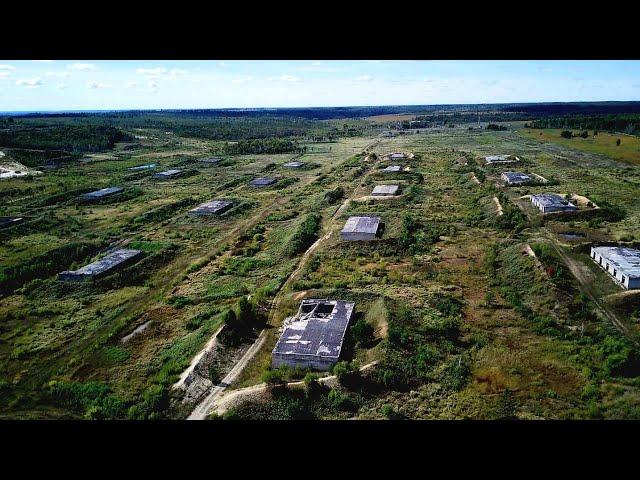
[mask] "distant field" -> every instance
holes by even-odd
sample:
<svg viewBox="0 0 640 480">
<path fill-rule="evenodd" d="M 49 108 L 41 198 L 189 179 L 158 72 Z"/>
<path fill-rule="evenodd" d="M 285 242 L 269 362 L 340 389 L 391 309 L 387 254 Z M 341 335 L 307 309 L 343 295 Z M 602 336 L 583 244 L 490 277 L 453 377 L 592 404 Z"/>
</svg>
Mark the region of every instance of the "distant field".
<svg viewBox="0 0 640 480">
<path fill-rule="evenodd" d="M 592 131 L 589 132 L 589 137 L 585 139 L 578 137 L 568 139 L 560 137 L 561 129 L 523 129 L 518 132 L 525 137 L 539 140 L 545 142 L 551 142 L 563 145 L 563 146 L 591 153 L 601 154 L 622 162 L 636 165 L 640 163 L 640 138 L 627 135 L 615 135 L 604 133 L 600 133 L 594 137 Z M 619 137 L 622 143 L 617 147 L 616 142 Z"/>
<path fill-rule="evenodd" d="M 413 120 L 416 116 L 412 114 L 385 114 L 383 115 L 378 115 L 366 117 L 364 118 L 367 120 L 378 122 L 398 121 Z"/>
</svg>

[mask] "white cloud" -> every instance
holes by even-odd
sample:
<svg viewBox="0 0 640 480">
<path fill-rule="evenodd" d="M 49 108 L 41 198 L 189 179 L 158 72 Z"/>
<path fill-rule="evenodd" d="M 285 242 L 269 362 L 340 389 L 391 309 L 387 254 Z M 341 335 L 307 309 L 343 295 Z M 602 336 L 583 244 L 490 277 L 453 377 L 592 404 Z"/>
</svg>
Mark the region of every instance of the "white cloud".
<svg viewBox="0 0 640 480">
<path fill-rule="evenodd" d="M 155 68 L 140 68 L 136 69 L 136 73 L 140 75 L 151 76 L 159 76 L 164 74 L 167 73 L 167 69 L 163 67 L 157 67 Z"/>
<path fill-rule="evenodd" d="M 11 65 L 5 64 L 0 64 L 0 70 L 15 70 L 15 67 Z"/>
<path fill-rule="evenodd" d="M 67 68 L 71 70 L 82 71 L 95 71 L 99 69 L 96 65 L 88 63 L 75 63 L 73 64 L 67 65 Z"/>
<path fill-rule="evenodd" d="M 140 83 L 136 81 L 128 81 L 126 85 L 127 88 L 134 88 L 140 86 Z"/>
<path fill-rule="evenodd" d="M 282 75 L 278 77 L 270 77 L 268 80 L 274 81 L 272 80 L 287 82 L 298 82 L 302 80 L 298 77 L 293 76 L 289 75 Z"/>
<path fill-rule="evenodd" d="M 53 60 L 32 60 L 33 62 L 44 63 L 53 63 Z"/>
<path fill-rule="evenodd" d="M 241 76 L 239 77 L 234 77 L 236 78 L 232 79 L 232 83 L 239 84 L 243 84 L 248 82 L 254 79 L 254 77 L 250 76 Z"/>
<path fill-rule="evenodd" d="M 158 86 L 156 81 L 152 79 L 148 81 L 148 87 L 153 90 L 153 89 L 157 89 L 157 85 Z"/>
<path fill-rule="evenodd" d="M 67 88 L 68 86 L 67 84 L 63 83 L 59 84 L 55 87 L 59 90 L 63 90 Z"/>
<path fill-rule="evenodd" d="M 355 78 L 356 81 L 360 81 L 367 82 L 373 80 L 373 77 L 369 75 L 362 75 Z"/>
<path fill-rule="evenodd" d="M 9 78 L 12 74 L 12 72 L 4 71 L 0 71 L 0 80 L 5 80 Z"/>
<path fill-rule="evenodd" d="M 28 88 L 35 88 L 43 84 L 42 80 L 39 78 L 34 78 L 32 79 L 21 79 L 16 81 L 16 85 L 20 86 L 24 86 Z"/>
<path fill-rule="evenodd" d="M 70 73 L 68 72 L 56 72 L 48 71 L 43 74 L 47 77 L 53 77 L 66 78 L 70 76 Z"/>
<path fill-rule="evenodd" d="M 91 82 L 87 82 L 87 87 L 90 89 L 96 89 L 109 88 L 112 86 L 109 84 L 102 83 L 95 81 L 89 81 Z"/>
<path fill-rule="evenodd" d="M 220 67 L 224 67 L 223 68 L 228 66 L 229 65 L 225 62 L 219 62 L 218 64 Z"/>
</svg>

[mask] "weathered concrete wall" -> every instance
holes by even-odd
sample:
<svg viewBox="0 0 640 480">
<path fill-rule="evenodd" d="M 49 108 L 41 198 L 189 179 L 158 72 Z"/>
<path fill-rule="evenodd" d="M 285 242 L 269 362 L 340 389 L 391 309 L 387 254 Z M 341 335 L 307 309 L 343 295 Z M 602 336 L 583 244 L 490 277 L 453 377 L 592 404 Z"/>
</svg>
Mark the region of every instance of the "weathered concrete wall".
<svg viewBox="0 0 640 480">
<path fill-rule="evenodd" d="M 285 365 L 291 368 L 307 368 L 320 371 L 325 371 L 329 370 L 330 366 L 337 362 L 336 358 L 329 357 L 307 356 L 284 355 L 273 352 L 272 355 L 272 368 L 276 368 Z"/>
<path fill-rule="evenodd" d="M 350 241 L 367 241 L 374 240 L 376 237 L 375 233 L 371 233 L 349 232 L 341 232 L 339 237 L 343 240 Z"/>
</svg>

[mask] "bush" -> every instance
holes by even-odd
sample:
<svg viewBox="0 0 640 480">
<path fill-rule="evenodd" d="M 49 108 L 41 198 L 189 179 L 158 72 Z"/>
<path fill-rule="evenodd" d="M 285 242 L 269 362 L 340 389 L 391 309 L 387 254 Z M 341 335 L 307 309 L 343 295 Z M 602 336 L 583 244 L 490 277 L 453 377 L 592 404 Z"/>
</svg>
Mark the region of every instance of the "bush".
<svg viewBox="0 0 640 480">
<path fill-rule="evenodd" d="M 572 132 L 568 130 L 563 130 L 561 133 L 561 137 L 564 138 L 571 139 L 573 136 Z"/>
<path fill-rule="evenodd" d="M 351 328 L 351 334 L 356 344 L 365 346 L 369 344 L 373 341 L 374 335 L 374 328 L 361 317 Z"/>
</svg>

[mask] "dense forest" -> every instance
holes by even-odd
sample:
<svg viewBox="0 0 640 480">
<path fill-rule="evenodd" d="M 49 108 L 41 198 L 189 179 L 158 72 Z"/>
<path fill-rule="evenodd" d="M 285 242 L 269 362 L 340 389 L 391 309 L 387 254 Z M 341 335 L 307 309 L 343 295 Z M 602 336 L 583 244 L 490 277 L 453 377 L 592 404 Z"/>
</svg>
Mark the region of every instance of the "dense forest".
<svg viewBox="0 0 640 480">
<path fill-rule="evenodd" d="M 635 135 L 640 134 L 640 115 L 605 115 L 601 116 L 571 116 L 553 117 L 545 118 L 533 121 L 525 126 L 529 128 L 534 128 L 538 129 L 547 128 L 577 129 L 582 130 L 597 130 L 615 132 L 622 132 Z"/>
<path fill-rule="evenodd" d="M 228 155 L 243 154 L 274 154 L 295 152 L 299 151 L 299 147 L 296 142 L 279 138 L 270 138 L 268 139 L 264 139 L 242 140 L 238 142 L 225 145 L 224 149 L 224 153 Z"/>
</svg>

